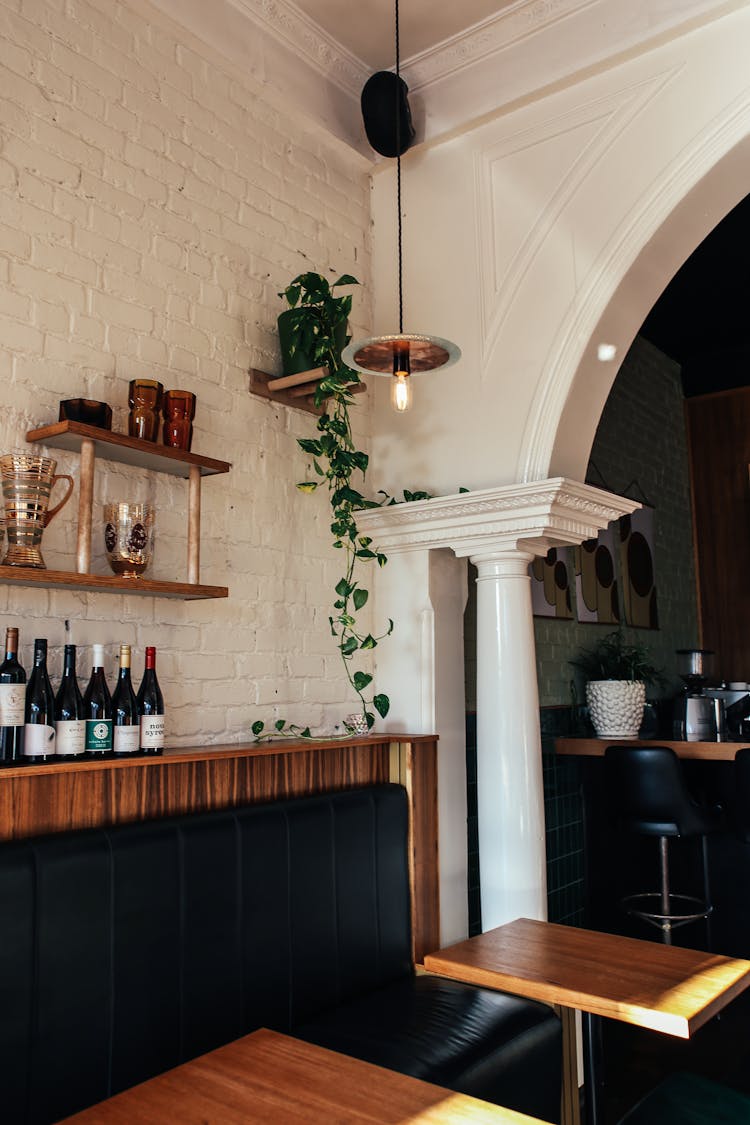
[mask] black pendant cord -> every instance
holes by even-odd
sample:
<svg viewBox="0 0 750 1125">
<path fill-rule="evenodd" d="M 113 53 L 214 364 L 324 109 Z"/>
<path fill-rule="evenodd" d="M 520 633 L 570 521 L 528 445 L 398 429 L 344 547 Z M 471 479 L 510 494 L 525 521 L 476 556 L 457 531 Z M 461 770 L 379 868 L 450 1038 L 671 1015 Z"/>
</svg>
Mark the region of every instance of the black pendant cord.
<svg viewBox="0 0 750 1125">
<path fill-rule="evenodd" d="M 402 280 L 403 264 L 402 233 L 402 196 L 401 173 L 401 132 L 400 93 L 400 83 L 397 80 L 395 104 L 396 110 L 396 120 L 397 176 L 398 254 L 398 276 L 399 334 L 403 334 L 403 284 Z M 400 40 L 399 17 L 399 0 L 395 0 L 395 20 L 396 78 L 400 79 Z"/>
</svg>

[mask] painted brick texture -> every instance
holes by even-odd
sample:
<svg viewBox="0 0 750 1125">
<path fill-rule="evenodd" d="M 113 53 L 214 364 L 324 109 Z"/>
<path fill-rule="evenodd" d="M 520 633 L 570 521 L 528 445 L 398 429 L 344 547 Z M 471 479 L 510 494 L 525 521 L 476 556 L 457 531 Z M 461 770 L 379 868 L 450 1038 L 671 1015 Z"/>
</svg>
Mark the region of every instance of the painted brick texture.
<svg viewBox="0 0 750 1125">
<path fill-rule="evenodd" d="M 168 745 L 243 741 L 253 720 L 283 718 L 328 728 L 355 707 L 326 623 L 339 562 L 330 545 L 326 499 L 295 491 L 307 468 L 295 440 L 314 431 L 313 416 L 267 403 L 248 394 L 248 368 L 280 372 L 274 319 L 282 307 L 276 292 L 302 269 L 349 272 L 369 283 L 369 186 L 366 162 L 301 118 L 289 117 L 252 81 L 183 40 L 172 26 L 140 5 L 97 0 L 0 0 L 0 451 L 24 449 L 28 429 L 57 419 L 59 399 L 79 396 L 106 400 L 114 407 L 114 429 L 126 432 L 128 380 L 147 376 L 198 395 L 193 450 L 233 462 L 233 471 L 202 484 L 202 581 L 230 586 L 228 601 L 187 602 L 0 586 L 0 623 L 21 628 L 22 660 L 29 667 L 34 636 L 49 637 L 53 685 L 59 676 L 63 643 L 79 644 L 79 678 L 86 683 L 93 641 L 105 643 L 113 677 L 118 642 L 134 645 L 134 678 L 139 681 L 145 644 L 157 645 L 159 677 L 169 706 Z M 94 501 L 94 571 L 107 573 L 101 530 L 101 503 L 115 499 L 149 499 L 158 509 L 153 577 L 184 581 L 186 570 L 187 488 L 183 481 L 102 461 L 98 464 Z M 45 532 L 43 550 L 49 567 L 75 569 L 77 495 Z M 356 434 L 366 448 L 369 440 L 368 395 L 357 400 Z M 365 287 L 355 298 L 354 329 L 362 334 L 370 325 Z M 78 456 L 51 450 L 60 471 L 79 477 Z"/>
</svg>

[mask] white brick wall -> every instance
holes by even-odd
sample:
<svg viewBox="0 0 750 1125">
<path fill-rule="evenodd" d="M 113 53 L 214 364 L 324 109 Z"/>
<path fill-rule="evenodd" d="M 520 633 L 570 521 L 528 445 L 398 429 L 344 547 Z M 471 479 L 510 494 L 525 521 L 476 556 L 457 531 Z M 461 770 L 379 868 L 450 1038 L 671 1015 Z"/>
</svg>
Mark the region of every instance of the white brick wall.
<svg viewBox="0 0 750 1125">
<path fill-rule="evenodd" d="M 107 400 L 114 408 L 114 429 L 126 431 L 128 380 L 144 375 L 197 393 L 194 451 L 232 461 L 233 473 L 203 483 L 202 580 L 231 588 L 228 601 L 190 602 L 0 586 L 0 626 L 19 625 L 27 668 L 35 635 L 49 637 L 53 684 L 58 679 L 64 642 L 79 644 L 79 679 L 86 684 L 93 641 L 105 642 L 112 674 L 119 641 L 135 646 L 135 680 L 139 681 L 145 644 L 157 645 L 159 675 L 169 707 L 169 745 L 243 741 L 254 719 L 282 716 L 315 727 L 330 726 L 355 707 L 327 627 L 338 561 L 330 546 L 325 498 L 299 495 L 293 485 L 305 476 L 305 460 L 295 440 L 314 431 L 312 416 L 267 403 L 248 394 L 248 367 L 279 371 L 275 319 L 282 306 L 275 293 L 305 268 L 349 272 L 369 282 L 369 192 L 366 162 L 301 119 L 291 119 L 246 77 L 181 41 L 178 31 L 144 7 L 100 0 L 0 0 L 0 452 L 23 449 L 27 429 L 57 419 L 59 399 L 81 396 Z M 152 576 L 184 581 L 187 488 L 181 480 L 101 461 L 96 478 L 93 571 L 108 572 L 99 530 L 102 502 L 117 498 L 152 500 L 157 508 L 157 544 Z M 43 551 L 49 567 L 74 570 L 77 495 L 44 533 Z M 369 443 L 368 398 L 360 395 L 356 409 L 359 438 Z M 366 289 L 355 295 L 355 330 L 368 328 Z M 78 456 L 51 450 L 60 470 L 79 478 Z"/>
</svg>

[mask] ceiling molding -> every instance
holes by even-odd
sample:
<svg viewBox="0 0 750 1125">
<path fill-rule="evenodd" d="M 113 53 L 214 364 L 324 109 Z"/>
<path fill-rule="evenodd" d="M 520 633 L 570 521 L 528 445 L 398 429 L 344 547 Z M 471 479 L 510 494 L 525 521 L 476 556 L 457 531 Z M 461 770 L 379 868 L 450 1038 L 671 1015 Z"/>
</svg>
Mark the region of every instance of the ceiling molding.
<svg viewBox="0 0 750 1125">
<path fill-rule="evenodd" d="M 289 0 L 225 0 L 253 22 L 264 27 L 273 37 L 294 52 L 303 63 L 311 67 L 339 88 L 358 99 L 370 72 L 364 63 L 345 48 Z"/>
<path fill-rule="evenodd" d="M 430 141 L 449 132 L 465 128 L 500 109 L 538 95 L 552 86 L 573 82 L 577 77 L 710 21 L 740 5 L 746 0 L 652 0 L 637 7 L 619 0 L 518 0 L 485 20 L 419 54 L 402 61 L 402 73 L 415 99 L 414 111 L 424 126 L 419 141 Z M 157 9 L 279 95 L 372 161 L 376 159 L 364 136 L 359 103 L 361 89 L 373 70 L 288 0 L 152 0 Z"/>
<path fill-rule="evenodd" d="M 406 60 L 403 67 L 408 71 L 411 89 L 415 93 L 485 59 L 490 56 L 539 32 L 571 14 L 586 9 L 599 0 L 518 0 L 513 6 L 502 10 L 452 38 Z"/>
</svg>

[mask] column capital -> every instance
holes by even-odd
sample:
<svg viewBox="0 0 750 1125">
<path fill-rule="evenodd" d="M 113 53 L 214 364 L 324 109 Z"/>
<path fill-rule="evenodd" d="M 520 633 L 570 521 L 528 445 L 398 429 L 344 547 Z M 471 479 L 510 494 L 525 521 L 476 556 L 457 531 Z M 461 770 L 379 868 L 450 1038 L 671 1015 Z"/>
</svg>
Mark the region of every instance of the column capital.
<svg viewBox="0 0 750 1125">
<path fill-rule="evenodd" d="M 608 523 L 641 507 L 638 502 L 567 478 L 560 477 L 538 481 L 507 485 L 359 512 L 357 520 L 361 532 L 375 539 L 379 548 L 389 553 L 448 546 L 460 557 L 467 556 L 476 561 L 526 556 L 526 563 L 536 556 L 544 556 L 551 547 L 575 544 L 594 538 Z"/>
</svg>

